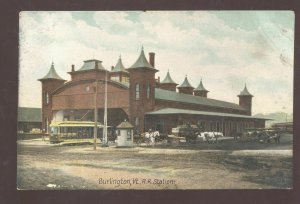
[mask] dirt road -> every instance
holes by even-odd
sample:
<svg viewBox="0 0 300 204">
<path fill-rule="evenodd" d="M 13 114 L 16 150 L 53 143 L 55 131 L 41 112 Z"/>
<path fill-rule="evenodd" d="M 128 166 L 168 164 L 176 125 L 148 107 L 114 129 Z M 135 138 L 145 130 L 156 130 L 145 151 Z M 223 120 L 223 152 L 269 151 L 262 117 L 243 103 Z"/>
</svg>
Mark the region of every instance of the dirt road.
<svg viewBox="0 0 300 204">
<path fill-rule="evenodd" d="M 226 150 L 214 148 L 211 150 L 201 147 L 197 148 L 177 147 L 166 148 L 138 147 L 128 149 L 112 147 L 103 148 L 99 147 L 96 151 L 92 151 L 92 146 L 88 145 L 84 146 L 54 146 L 48 145 L 42 142 L 26 142 L 22 141 L 18 143 L 18 168 L 17 172 L 18 184 L 18 189 L 53 189 L 57 190 L 62 189 L 223 189 L 292 188 L 292 150 L 286 147 L 281 149 L 276 146 L 273 148 L 268 147 L 263 150 Z"/>
</svg>

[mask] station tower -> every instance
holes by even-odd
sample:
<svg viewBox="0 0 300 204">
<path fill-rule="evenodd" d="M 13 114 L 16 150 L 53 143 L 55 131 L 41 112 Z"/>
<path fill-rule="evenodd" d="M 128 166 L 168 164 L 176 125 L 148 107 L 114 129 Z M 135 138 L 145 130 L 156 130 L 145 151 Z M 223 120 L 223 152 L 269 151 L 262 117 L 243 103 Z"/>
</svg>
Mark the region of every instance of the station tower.
<svg viewBox="0 0 300 204">
<path fill-rule="evenodd" d="M 37 80 L 41 81 L 42 85 L 42 130 L 48 133 L 49 131 L 49 125 L 52 119 L 52 92 L 64 84 L 65 80 L 58 75 L 54 67 L 54 63 L 52 62 L 49 72 L 42 78 Z"/>
<path fill-rule="evenodd" d="M 248 89 L 247 88 L 246 83 L 245 86 L 243 90 L 242 90 L 238 96 L 239 98 L 239 105 L 245 109 L 247 110 L 247 115 L 250 115 L 251 117 L 252 111 L 252 99 L 253 95 L 249 93 Z"/>
<path fill-rule="evenodd" d="M 136 130 L 140 132 L 144 132 L 145 118 L 145 113 L 154 110 L 155 104 L 155 74 L 158 70 L 154 68 L 154 54 L 150 54 L 151 65 L 147 60 L 145 56 L 143 48 L 142 49 L 140 55 L 136 61 L 132 66 L 127 69 L 130 75 L 129 82 L 129 103 L 130 111 L 129 109 L 130 116 L 129 116 L 131 124 L 134 124 Z"/>
</svg>

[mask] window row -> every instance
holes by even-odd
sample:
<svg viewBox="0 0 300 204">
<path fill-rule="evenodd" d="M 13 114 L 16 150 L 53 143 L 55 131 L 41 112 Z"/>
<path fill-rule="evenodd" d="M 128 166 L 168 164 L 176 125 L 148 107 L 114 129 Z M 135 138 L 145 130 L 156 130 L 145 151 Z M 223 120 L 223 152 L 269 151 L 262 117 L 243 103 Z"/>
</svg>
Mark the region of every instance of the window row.
<svg viewBox="0 0 300 204">
<path fill-rule="evenodd" d="M 135 85 L 135 99 L 138 100 L 140 99 L 140 92 L 141 90 L 140 85 L 141 84 L 137 83 Z M 151 88 L 149 82 L 146 87 L 146 93 L 147 99 L 149 99 L 151 94 Z"/>
</svg>

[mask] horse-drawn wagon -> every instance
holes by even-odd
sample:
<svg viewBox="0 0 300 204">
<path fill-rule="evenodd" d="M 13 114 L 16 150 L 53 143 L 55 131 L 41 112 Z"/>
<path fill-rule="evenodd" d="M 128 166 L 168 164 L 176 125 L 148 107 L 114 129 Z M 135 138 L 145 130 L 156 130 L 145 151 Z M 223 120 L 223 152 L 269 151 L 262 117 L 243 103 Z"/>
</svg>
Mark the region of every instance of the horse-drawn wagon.
<svg viewBox="0 0 300 204">
<path fill-rule="evenodd" d="M 280 138 L 282 134 L 282 132 L 280 129 L 274 128 L 253 128 L 249 129 L 246 129 L 243 135 L 244 140 L 246 138 L 254 140 L 261 143 L 271 143 L 273 139 L 276 144 L 280 143 Z"/>
<path fill-rule="evenodd" d="M 168 141 L 171 142 L 175 142 L 173 141 L 180 142 L 195 143 L 199 134 L 200 134 L 201 130 L 200 126 L 187 124 L 185 125 L 178 125 L 177 127 L 173 128 L 172 129 L 172 134 L 170 135 L 168 135 Z"/>
</svg>

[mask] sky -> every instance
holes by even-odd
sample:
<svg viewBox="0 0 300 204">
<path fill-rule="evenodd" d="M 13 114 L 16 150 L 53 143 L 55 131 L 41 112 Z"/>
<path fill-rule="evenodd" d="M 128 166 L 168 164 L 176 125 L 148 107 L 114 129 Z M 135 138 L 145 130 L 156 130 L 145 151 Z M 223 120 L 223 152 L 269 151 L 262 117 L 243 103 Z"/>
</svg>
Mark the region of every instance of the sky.
<svg viewBox="0 0 300 204">
<path fill-rule="evenodd" d="M 153 11 L 142 12 L 136 11 L 127 12 L 123 11 L 75 12 L 48 12 L 24 11 L 20 13 L 19 52 L 19 107 L 41 107 L 41 82 L 37 81 L 48 73 L 52 61 L 58 74 L 66 80 L 70 80 L 70 76 L 67 72 L 71 71 L 71 65 L 75 64 L 75 71 L 82 66 L 84 60 L 93 59 L 101 60 L 104 67 L 109 69 L 116 64 L 120 54 L 125 67 L 130 67 L 137 59 L 143 46 L 147 59 L 149 52 L 155 52 L 155 66 L 159 71 L 156 76 L 163 80 L 168 70 L 173 80 L 180 85 L 184 80 L 186 75 L 192 86 L 197 87 L 201 79 L 206 89 L 210 91 L 207 97 L 230 102 L 238 103 L 238 95 L 246 84 L 250 93 L 254 95 L 252 109 L 253 114 L 260 113 L 266 114 L 274 112 L 293 113 L 293 82 L 294 60 L 294 13 L 290 11 Z"/>
</svg>

